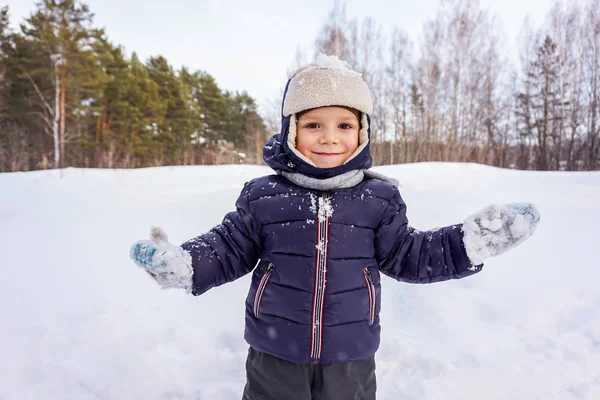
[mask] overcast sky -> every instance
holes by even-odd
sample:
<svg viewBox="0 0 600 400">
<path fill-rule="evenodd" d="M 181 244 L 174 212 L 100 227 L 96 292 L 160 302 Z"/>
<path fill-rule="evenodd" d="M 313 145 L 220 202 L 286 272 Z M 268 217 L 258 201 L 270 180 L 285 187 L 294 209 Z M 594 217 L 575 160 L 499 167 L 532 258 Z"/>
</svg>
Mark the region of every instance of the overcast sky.
<svg viewBox="0 0 600 400">
<path fill-rule="evenodd" d="M 285 83 L 287 68 L 293 63 L 297 46 L 312 54 L 315 38 L 333 5 L 332 0 L 107 0 L 86 0 L 95 16 L 95 26 L 105 28 L 109 39 L 114 43 L 123 45 L 129 54 L 135 50 L 142 60 L 152 55 L 163 55 L 178 69 L 182 64 L 193 70 L 202 69 L 214 76 L 221 87 L 230 90 L 246 90 L 262 105 L 266 99 L 274 97 Z M 416 45 L 420 35 L 423 23 L 434 16 L 439 0 L 346 0 L 347 18 L 370 16 L 382 25 L 385 35 L 395 26 L 404 29 Z M 553 0 L 480 0 L 481 7 L 491 9 L 501 20 L 508 45 L 513 46 L 525 16 L 529 15 L 535 23 L 542 21 Z M 1 0 L 0 5 L 9 4 L 13 26 L 34 10 L 34 0 Z"/>
</svg>

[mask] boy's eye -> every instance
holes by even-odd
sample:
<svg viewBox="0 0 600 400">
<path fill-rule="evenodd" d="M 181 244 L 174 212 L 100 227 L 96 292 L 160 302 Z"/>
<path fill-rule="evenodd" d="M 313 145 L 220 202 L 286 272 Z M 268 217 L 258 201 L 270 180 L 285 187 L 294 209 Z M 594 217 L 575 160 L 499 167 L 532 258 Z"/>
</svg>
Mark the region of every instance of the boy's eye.
<svg viewBox="0 0 600 400">
<path fill-rule="evenodd" d="M 314 129 L 318 128 L 318 124 L 316 123 L 310 123 L 305 126 L 305 127 L 309 129 Z"/>
<path fill-rule="evenodd" d="M 352 125 L 345 123 L 341 123 L 339 127 L 342 129 L 352 129 Z"/>
</svg>

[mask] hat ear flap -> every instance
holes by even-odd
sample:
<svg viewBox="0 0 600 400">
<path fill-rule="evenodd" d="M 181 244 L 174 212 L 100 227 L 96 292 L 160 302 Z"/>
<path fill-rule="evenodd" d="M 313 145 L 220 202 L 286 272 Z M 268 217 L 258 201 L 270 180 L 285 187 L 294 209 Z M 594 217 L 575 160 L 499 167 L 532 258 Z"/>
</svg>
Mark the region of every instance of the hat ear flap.
<svg viewBox="0 0 600 400">
<path fill-rule="evenodd" d="M 292 114 L 290 118 L 289 132 L 287 138 L 287 143 L 288 147 L 292 152 L 292 153 L 305 162 L 312 166 L 317 167 L 315 163 L 302 154 L 301 152 L 297 150 L 296 144 L 297 134 L 297 121 L 296 114 Z"/>
<path fill-rule="evenodd" d="M 368 118 L 366 113 L 361 112 L 360 124 L 361 126 L 358 139 L 359 141 L 359 145 L 355 152 L 343 163 L 345 164 L 352 160 L 366 148 L 369 143 L 369 125 Z"/>
</svg>

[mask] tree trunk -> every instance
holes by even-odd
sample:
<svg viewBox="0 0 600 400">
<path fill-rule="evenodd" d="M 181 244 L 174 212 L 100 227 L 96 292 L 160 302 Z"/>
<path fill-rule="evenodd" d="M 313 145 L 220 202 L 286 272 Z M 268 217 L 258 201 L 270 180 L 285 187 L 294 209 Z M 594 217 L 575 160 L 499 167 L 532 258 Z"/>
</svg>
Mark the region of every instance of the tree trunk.
<svg viewBox="0 0 600 400">
<path fill-rule="evenodd" d="M 256 127 L 255 128 L 255 147 L 256 155 L 255 162 L 256 164 L 260 164 L 262 159 L 262 150 L 263 146 L 262 141 L 263 143 L 262 136 L 262 129 L 258 126 Z"/>
<path fill-rule="evenodd" d="M 61 167 L 65 167 L 65 133 L 66 128 L 65 125 L 66 95 L 66 88 L 64 82 L 64 73 L 63 75 L 63 79 L 61 83 L 60 98 L 60 133 L 59 131 L 60 136 L 59 141 L 60 139 L 60 151 L 62 156 L 61 161 Z"/>
<path fill-rule="evenodd" d="M 56 169 L 60 168 L 61 158 L 61 154 L 59 132 L 60 107 L 61 89 L 61 84 L 59 72 L 59 66 L 57 62 L 55 65 L 55 107 L 53 125 L 54 151 L 54 168 Z"/>
</svg>

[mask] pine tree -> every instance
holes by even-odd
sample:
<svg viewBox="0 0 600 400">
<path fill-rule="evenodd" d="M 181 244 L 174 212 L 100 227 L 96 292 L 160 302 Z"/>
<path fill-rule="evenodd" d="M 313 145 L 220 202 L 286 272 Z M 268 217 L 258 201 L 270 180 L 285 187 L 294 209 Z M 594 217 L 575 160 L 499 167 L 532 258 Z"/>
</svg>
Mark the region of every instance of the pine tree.
<svg viewBox="0 0 600 400">
<path fill-rule="evenodd" d="M 151 164 L 159 150 L 159 144 L 155 136 L 159 120 L 164 115 L 166 108 L 166 101 L 159 99 L 158 86 L 150 77 L 146 68 L 133 53 L 130 63 L 125 57 L 121 48 L 113 48 L 111 52 L 112 56 L 109 63 L 104 66 L 110 79 L 105 86 L 97 119 L 94 146 L 96 152 L 95 159 L 98 166 L 112 167 L 116 164 L 126 167 L 146 166 Z"/>
<path fill-rule="evenodd" d="M 0 9 L 0 171 L 3 170 L 3 166 L 10 167 L 8 152 L 9 133 L 11 128 L 9 121 L 9 114 L 7 108 L 8 100 L 7 96 L 8 88 L 7 76 L 6 53 L 10 46 L 8 37 L 9 33 L 9 19 L 8 8 L 7 6 Z"/>
<path fill-rule="evenodd" d="M 31 161 L 44 153 L 45 137 L 40 137 L 39 133 L 43 128 L 37 118 L 32 118 L 34 114 L 31 106 L 32 102 L 32 95 L 36 95 L 30 84 L 21 80 L 22 70 L 22 62 L 24 54 L 33 55 L 30 46 L 26 46 L 22 37 L 8 28 L 8 9 L 4 8 L 1 13 L 0 54 L 2 69 L 2 81 L 0 87 L 0 160 L 0 170 L 16 171 L 29 169 L 34 166 Z"/>
<path fill-rule="evenodd" d="M 536 140 L 536 167 L 540 170 L 548 170 L 550 166 L 551 145 L 560 146 L 560 140 L 561 134 L 560 130 L 562 114 L 560 108 L 569 104 L 561 98 L 558 83 L 559 66 L 560 61 L 556 45 L 550 37 L 546 36 L 542 43 L 537 47 L 534 59 L 529 63 L 524 84 L 524 90 L 517 94 L 517 109 L 516 114 L 519 132 L 522 137 Z M 554 169 L 558 169 L 559 165 L 553 165 Z"/>
<path fill-rule="evenodd" d="M 198 73 L 198 89 L 195 94 L 196 98 L 201 110 L 201 115 L 202 127 L 200 135 L 201 139 L 206 145 L 206 162 L 212 164 L 217 161 L 218 143 L 222 140 L 226 140 L 229 134 L 228 130 L 230 123 L 230 109 L 231 105 L 228 100 L 211 75 L 206 73 Z"/>
<path fill-rule="evenodd" d="M 202 151 L 200 140 L 202 129 L 202 108 L 198 99 L 198 95 L 200 82 L 198 72 L 191 73 L 187 68 L 183 67 L 178 74 L 183 86 L 183 97 L 186 109 L 185 122 L 187 135 L 184 139 L 184 148 L 188 148 L 183 157 L 183 164 L 197 164 L 198 155 L 198 150 Z"/>
<path fill-rule="evenodd" d="M 29 81 L 39 97 L 38 112 L 53 135 L 54 143 L 54 157 L 55 167 L 66 166 L 66 142 L 82 135 L 82 120 L 91 114 L 90 100 L 99 96 L 105 76 L 98 64 L 99 52 L 104 46 L 104 30 L 92 28 L 93 15 L 85 4 L 76 4 L 74 0 L 44 0 L 36 4 L 37 9 L 21 27 L 24 39 L 27 43 L 23 47 L 32 51 L 28 54 L 23 54 L 21 69 L 25 78 Z"/>
<path fill-rule="evenodd" d="M 0 91 L 4 86 L 5 74 L 6 70 L 5 61 L 5 55 L 2 44 L 7 40 L 7 36 L 9 27 L 8 7 L 7 6 L 0 9 Z"/>
</svg>

